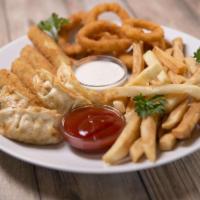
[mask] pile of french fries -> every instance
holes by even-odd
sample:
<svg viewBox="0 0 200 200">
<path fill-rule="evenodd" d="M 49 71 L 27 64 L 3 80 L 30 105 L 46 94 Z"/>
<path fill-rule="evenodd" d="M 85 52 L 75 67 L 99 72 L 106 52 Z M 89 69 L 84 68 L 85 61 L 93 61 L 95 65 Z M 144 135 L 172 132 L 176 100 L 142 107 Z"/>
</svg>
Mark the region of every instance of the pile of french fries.
<svg viewBox="0 0 200 200">
<path fill-rule="evenodd" d="M 142 43 L 133 43 L 133 62 L 132 73 L 128 81 L 125 86 L 111 89 L 107 93 L 108 98 L 113 99 L 113 105 L 122 112 L 124 113 L 126 121 L 126 125 L 123 131 L 113 145 L 103 156 L 103 160 L 109 164 L 116 164 L 122 162 L 129 155 L 133 162 L 138 162 L 144 155 L 150 161 L 155 161 L 157 157 L 158 151 L 166 151 L 173 150 L 178 141 L 190 138 L 193 130 L 199 121 L 200 117 L 200 88 L 200 66 L 193 57 L 186 57 L 184 53 L 184 46 L 182 38 L 177 38 L 172 41 L 172 47 L 165 50 L 155 47 L 143 54 L 143 47 Z M 143 94 L 145 96 L 150 96 L 158 94 L 164 95 L 166 99 L 165 114 L 163 115 L 150 115 L 144 118 L 140 117 L 136 112 L 133 97 L 139 94 Z"/>
</svg>

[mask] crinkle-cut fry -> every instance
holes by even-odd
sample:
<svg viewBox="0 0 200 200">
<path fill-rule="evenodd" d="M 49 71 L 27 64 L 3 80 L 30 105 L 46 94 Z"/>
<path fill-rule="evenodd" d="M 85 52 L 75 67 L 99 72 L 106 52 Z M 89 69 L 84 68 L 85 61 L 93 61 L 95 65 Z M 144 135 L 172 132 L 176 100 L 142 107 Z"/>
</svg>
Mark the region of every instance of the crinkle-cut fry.
<svg viewBox="0 0 200 200">
<path fill-rule="evenodd" d="M 187 79 L 183 76 L 175 73 L 174 72 L 169 70 L 168 73 L 168 77 L 169 77 L 171 82 L 175 84 L 180 84 L 185 83 Z"/>
<path fill-rule="evenodd" d="M 121 113 L 125 113 L 126 111 L 125 100 L 124 100 L 118 99 L 120 100 L 114 100 L 113 102 L 113 106 L 121 112 Z"/>
<path fill-rule="evenodd" d="M 168 151 L 172 150 L 175 146 L 177 142 L 176 138 L 173 133 L 169 132 L 171 133 L 167 133 L 162 136 L 159 140 L 159 149 L 162 151 Z"/>
<path fill-rule="evenodd" d="M 86 98 L 97 104 L 105 104 L 105 99 L 103 95 L 99 92 L 93 91 L 95 90 L 90 90 L 83 87 L 76 78 L 72 69 L 70 65 L 70 60 L 53 40 L 47 34 L 42 31 L 36 26 L 32 26 L 29 30 L 28 35 L 30 39 L 39 51 L 56 67 L 57 73 L 57 77 L 61 83 L 67 85 L 64 83 L 68 82 L 66 83 L 71 86 L 79 92 Z M 63 81 L 59 79 L 63 79 L 68 80 L 63 82 Z"/>
<path fill-rule="evenodd" d="M 165 129 L 171 129 L 175 127 L 181 120 L 187 110 L 188 106 L 188 100 L 186 100 L 183 102 L 170 113 L 168 117 L 162 124 L 162 128 Z"/>
<path fill-rule="evenodd" d="M 153 161 L 157 160 L 156 159 L 156 141 L 157 127 L 158 117 L 156 116 L 149 116 L 147 117 L 142 119 L 141 125 L 140 128 L 142 144 L 144 151 L 145 155 L 147 156 L 148 160 Z"/>
<path fill-rule="evenodd" d="M 107 163 L 110 164 L 115 164 L 119 162 L 120 162 L 120 160 L 124 158 L 128 155 L 129 151 L 129 149 L 132 144 L 139 136 L 139 129 L 141 120 L 137 113 L 133 110 L 132 110 L 128 120 L 127 121 L 126 125 L 124 128 L 122 132 L 110 149 L 104 154 L 102 159 Z"/>
<path fill-rule="evenodd" d="M 185 60 L 186 65 L 188 66 L 188 70 L 191 74 L 195 74 L 198 69 L 199 69 L 200 65 L 200 64 L 198 64 L 195 59 L 196 58 L 190 57 L 185 57 L 184 62 Z"/>
<path fill-rule="evenodd" d="M 173 48 L 169 48 L 165 50 L 166 53 L 171 56 L 173 53 Z"/>
<path fill-rule="evenodd" d="M 193 130 L 195 126 L 198 122 L 200 118 L 200 103 L 192 103 L 190 106 L 190 107 L 186 113 L 185 114 L 182 120 L 176 128 L 175 128 L 171 131 L 177 139 L 186 139 L 191 137 L 192 130 Z"/>
<path fill-rule="evenodd" d="M 132 48 L 133 46 L 133 61 L 132 72 L 132 76 L 135 77 L 143 71 L 144 67 L 143 52 L 144 51 L 143 48 L 143 42 L 139 42 L 137 43 L 133 43 Z"/>
<path fill-rule="evenodd" d="M 188 96 L 189 95 L 183 94 L 179 95 L 170 95 L 166 97 L 167 103 L 165 107 L 166 108 L 166 112 L 168 112 L 168 113 L 172 111 L 176 106 L 185 100 Z"/>
<path fill-rule="evenodd" d="M 110 100 L 115 99 L 121 97 L 134 97 L 140 94 L 143 94 L 144 96 L 161 95 L 178 94 L 176 95 L 182 94 L 186 94 L 190 96 L 195 98 L 196 100 L 200 100 L 200 87 L 195 85 L 183 84 L 167 84 L 169 85 L 155 86 L 133 86 L 121 87 L 117 87 L 110 89 L 105 90 L 107 100 Z"/>
<path fill-rule="evenodd" d="M 154 53 L 150 50 L 148 50 L 143 56 L 144 61 L 145 61 L 148 66 L 157 65 L 155 64 L 161 65 L 160 61 L 159 61 Z"/>
<path fill-rule="evenodd" d="M 182 62 L 184 62 L 184 56 L 185 58 L 184 53 L 184 46 L 182 38 L 178 37 L 176 38 L 172 41 L 173 47 L 173 57 L 177 59 Z"/>
<path fill-rule="evenodd" d="M 154 52 L 156 56 L 163 65 L 168 68 L 172 71 L 176 73 L 177 74 L 184 74 L 184 72 L 185 72 L 187 68 L 185 64 L 184 63 L 169 55 L 165 52 L 159 48 L 158 47 L 154 47 L 153 52 Z"/>
<path fill-rule="evenodd" d="M 150 81 L 156 78 L 156 77 L 162 70 L 162 66 L 158 64 L 153 65 L 149 66 L 142 71 L 139 75 L 135 77 L 130 79 L 130 81 L 124 86 L 139 85 L 146 85 Z"/>
<path fill-rule="evenodd" d="M 133 162 L 137 162 L 142 156 L 144 153 L 144 151 L 142 143 L 142 139 L 140 138 L 138 139 L 134 142 L 130 148 L 129 153 L 131 158 Z"/>
<path fill-rule="evenodd" d="M 20 54 L 22 58 L 23 58 L 35 69 L 40 69 L 42 68 L 51 72 L 54 73 L 56 72 L 55 67 L 34 47 L 30 45 L 27 45 L 22 49 Z"/>
</svg>

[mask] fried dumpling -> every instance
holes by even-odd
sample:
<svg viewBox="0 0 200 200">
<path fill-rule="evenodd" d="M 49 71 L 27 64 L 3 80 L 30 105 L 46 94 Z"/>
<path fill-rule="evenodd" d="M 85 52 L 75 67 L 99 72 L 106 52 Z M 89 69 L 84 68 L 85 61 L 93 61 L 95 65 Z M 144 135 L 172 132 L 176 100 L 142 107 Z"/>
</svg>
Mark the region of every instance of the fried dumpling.
<svg viewBox="0 0 200 200">
<path fill-rule="evenodd" d="M 46 109 L 41 107 L 30 107 L 28 108 L 7 108 L 0 111 L 0 134 L 8 138 L 21 142 L 32 144 L 40 145 L 55 144 L 61 142 L 63 138 L 58 128 L 59 126 L 61 115 L 55 111 Z"/>
</svg>

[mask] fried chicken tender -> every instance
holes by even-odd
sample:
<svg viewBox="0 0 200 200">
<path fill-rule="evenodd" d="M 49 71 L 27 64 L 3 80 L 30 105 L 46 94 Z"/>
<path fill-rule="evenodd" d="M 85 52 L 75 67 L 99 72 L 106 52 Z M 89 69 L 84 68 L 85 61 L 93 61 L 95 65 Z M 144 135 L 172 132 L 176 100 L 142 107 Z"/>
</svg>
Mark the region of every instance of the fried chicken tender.
<svg viewBox="0 0 200 200">
<path fill-rule="evenodd" d="M 25 46 L 22 50 L 20 54 L 22 58 L 26 60 L 34 69 L 40 69 L 42 68 L 47 70 L 52 73 L 56 73 L 56 70 L 54 66 L 34 47 L 30 45 L 26 45 L 28 46 Z"/>
<path fill-rule="evenodd" d="M 9 70 L 0 70 L 0 108 L 2 109 L 8 107 L 26 107 L 29 105 L 42 105 L 42 104 L 35 94 L 33 94 L 29 89 L 25 87 L 17 76 L 11 72 L 7 71 Z"/>
</svg>

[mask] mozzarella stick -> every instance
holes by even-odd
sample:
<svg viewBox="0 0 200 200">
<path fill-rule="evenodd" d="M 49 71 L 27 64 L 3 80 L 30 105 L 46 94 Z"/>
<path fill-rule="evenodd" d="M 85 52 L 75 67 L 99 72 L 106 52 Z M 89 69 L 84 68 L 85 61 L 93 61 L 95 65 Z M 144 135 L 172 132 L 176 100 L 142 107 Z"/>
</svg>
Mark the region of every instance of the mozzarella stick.
<svg viewBox="0 0 200 200">
<path fill-rule="evenodd" d="M 193 130 L 195 126 L 198 122 L 200 118 L 200 103 L 192 103 L 190 107 L 186 113 L 185 113 L 183 118 L 182 120 L 177 127 L 172 130 L 172 132 L 177 139 L 185 139 L 191 137 L 192 130 Z"/>
<path fill-rule="evenodd" d="M 22 50 L 20 54 L 22 58 L 26 60 L 34 69 L 40 69 L 42 68 L 51 72 L 53 73 L 57 72 L 55 71 L 55 67 L 36 49 L 32 46 L 30 45 L 26 45 L 28 46 L 25 46 Z"/>
<path fill-rule="evenodd" d="M 126 125 L 123 130 L 122 132 L 110 149 L 103 155 L 103 159 L 106 163 L 111 164 L 115 164 L 119 162 L 128 155 L 129 151 L 129 149 L 132 144 L 139 136 L 139 129 L 141 120 L 140 118 L 134 110 L 132 110 L 128 120 L 127 119 Z"/>
<path fill-rule="evenodd" d="M 150 161 L 155 161 L 156 159 L 156 141 L 157 123 L 157 117 L 149 116 L 145 118 L 144 117 L 141 123 L 141 127 L 140 128 L 142 144 L 144 151 L 145 154 Z"/>
<path fill-rule="evenodd" d="M 142 139 L 140 138 L 138 139 L 134 142 L 130 148 L 129 153 L 131 158 L 133 162 L 137 162 L 142 156 L 144 153 L 144 151 L 142 143 Z"/>
<path fill-rule="evenodd" d="M 172 42 L 173 46 L 173 57 L 177 59 L 182 62 L 184 61 L 184 47 L 182 38 L 178 37 L 179 38 L 175 38 Z"/>
<path fill-rule="evenodd" d="M 175 127 L 181 120 L 183 116 L 187 110 L 188 106 L 188 101 L 186 100 L 183 102 L 170 113 L 168 117 L 162 124 L 162 128 L 165 129 L 171 129 Z"/>
<path fill-rule="evenodd" d="M 176 138 L 173 133 L 167 133 L 163 135 L 159 140 L 159 149 L 163 151 L 168 151 L 173 149 L 177 142 Z"/>
</svg>

